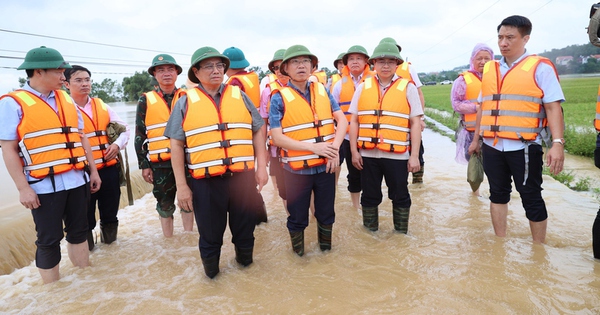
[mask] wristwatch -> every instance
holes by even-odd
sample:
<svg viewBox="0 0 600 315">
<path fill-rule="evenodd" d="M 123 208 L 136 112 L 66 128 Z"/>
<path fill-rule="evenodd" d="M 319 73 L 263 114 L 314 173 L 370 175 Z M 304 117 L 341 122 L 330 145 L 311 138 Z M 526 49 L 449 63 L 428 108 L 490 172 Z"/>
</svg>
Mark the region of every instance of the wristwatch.
<svg viewBox="0 0 600 315">
<path fill-rule="evenodd" d="M 552 143 L 558 143 L 564 146 L 565 142 L 564 138 L 556 138 L 558 139 L 554 139 L 553 138 Z"/>
</svg>

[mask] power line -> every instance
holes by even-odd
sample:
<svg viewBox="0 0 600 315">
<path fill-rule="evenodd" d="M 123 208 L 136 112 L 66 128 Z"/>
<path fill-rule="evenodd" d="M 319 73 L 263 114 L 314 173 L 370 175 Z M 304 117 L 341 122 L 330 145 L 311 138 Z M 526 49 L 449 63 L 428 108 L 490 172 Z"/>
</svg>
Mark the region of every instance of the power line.
<svg viewBox="0 0 600 315">
<path fill-rule="evenodd" d="M 32 36 L 46 38 L 55 39 L 74 42 L 103 46 L 119 48 L 134 50 L 150 52 L 166 53 L 171 54 L 190 56 L 190 54 L 185 54 L 174 52 L 169 52 L 154 50 L 135 47 L 131 47 L 111 44 L 101 43 L 72 39 L 65 38 L 38 34 L 9 30 L 4 29 L 0 29 L 0 32 L 3 32 L 16 34 Z"/>
<path fill-rule="evenodd" d="M 67 57 L 82 58 L 98 60 L 114 61 L 129 62 L 136 63 L 140 63 L 143 65 L 147 64 L 147 62 L 132 60 L 119 59 L 105 58 L 91 57 L 85 56 L 67 55 L 63 55 L 63 57 Z M 26 51 L 22 51 L 10 50 L 0 49 L 0 51 L 18 53 L 24 54 L 24 56 L 27 52 Z M 19 58 L 24 60 L 24 57 Z"/>
</svg>

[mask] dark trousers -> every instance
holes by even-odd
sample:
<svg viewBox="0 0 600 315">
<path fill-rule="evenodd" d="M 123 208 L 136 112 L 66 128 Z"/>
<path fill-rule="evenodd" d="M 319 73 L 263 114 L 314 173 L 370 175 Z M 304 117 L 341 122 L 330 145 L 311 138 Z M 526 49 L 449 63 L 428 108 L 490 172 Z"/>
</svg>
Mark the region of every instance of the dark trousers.
<svg viewBox="0 0 600 315">
<path fill-rule="evenodd" d="M 91 194 L 90 200 L 88 204 L 87 212 L 88 222 L 88 229 L 93 230 L 96 226 L 96 215 L 95 217 L 96 203 L 98 208 L 102 224 L 118 222 L 117 215 L 119 207 L 121 192 L 119 180 L 119 172 L 118 165 L 112 165 L 114 166 L 105 167 L 97 171 L 98 172 L 102 182 L 101 187 L 96 193 Z"/>
<path fill-rule="evenodd" d="M 541 145 L 529 145 L 529 162 L 527 183 L 523 185 L 525 173 L 525 161 L 524 150 L 501 152 L 483 143 L 482 149 L 484 170 L 490 186 L 490 202 L 498 204 L 507 204 L 510 200 L 510 194 L 512 190 L 512 182 L 513 178 L 516 189 L 519 193 L 528 219 L 534 222 L 544 221 L 548 217 L 546 207 L 541 193 L 542 186 L 543 151 Z"/>
<path fill-rule="evenodd" d="M 56 266 L 61 260 L 61 255 L 60 242 L 63 238 L 65 232 L 67 242 L 74 244 L 79 244 L 86 241 L 88 229 L 87 222 L 87 215 L 85 207 L 90 197 L 90 187 L 88 183 L 79 187 L 73 189 L 46 194 L 39 194 L 40 207 L 35 209 L 31 210 L 37 233 L 37 238 L 36 242 L 37 248 L 35 258 L 37 267 L 43 269 L 50 269 Z"/>
<path fill-rule="evenodd" d="M 599 210 L 595 219 L 592 230 L 593 240 L 593 250 L 594 256 L 596 259 L 600 259 L 600 210 Z"/>
<path fill-rule="evenodd" d="M 290 232 L 302 231 L 308 226 L 309 220 L 309 211 L 311 195 L 314 191 L 314 196 L 315 216 L 318 222 L 323 225 L 330 225 L 334 223 L 335 219 L 335 214 L 334 210 L 335 202 L 335 174 L 324 172 L 312 175 L 301 175 L 292 173 L 284 169 L 285 173 L 284 178 L 285 179 L 288 210 L 290 214 L 287 221 L 287 227 Z"/>
<path fill-rule="evenodd" d="M 348 172 L 347 178 L 348 182 L 348 188 L 347 186 L 349 192 L 354 193 L 361 192 L 362 188 L 361 187 L 361 175 L 360 170 L 356 169 L 352 163 L 352 156 L 350 148 L 349 140 L 344 139 L 340 147 L 339 153 L 340 155 L 340 166 L 346 160 L 346 165 Z"/>
<path fill-rule="evenodd" d="M 233 243 L 239 248 L 249 248 L 254 246 L 254 238 L 253 234 L 256 221 L 256 205 L 252 201 L 256 193 L 256 182 L 254 177 L 255 171 L 235 173 L 231 176 L 221 176 L 199 179 L 192 179 L 193 204 L 196 223 L 199 231 L 199 248 L 201 258 L 209 258 L 220 254 L 223 243 L 223 237 L 228 221 Z"/>
<path fill-rule="evenodd" d="M 383 197 L 381 187 L 383 177 L 388 188 L 388 198 L 392 201 L 393 207 L 409 208 L 411 205 L 411 200 L 408 188 L 408 177 L 407 160 L 400 160 L 384 159 L 363 157 L 363 169 L 361 173 L 362 186 L 363 188 L 361 199 L 361 205 L 365 207 L 377 207 L 382 201 Z"/>
</svg>

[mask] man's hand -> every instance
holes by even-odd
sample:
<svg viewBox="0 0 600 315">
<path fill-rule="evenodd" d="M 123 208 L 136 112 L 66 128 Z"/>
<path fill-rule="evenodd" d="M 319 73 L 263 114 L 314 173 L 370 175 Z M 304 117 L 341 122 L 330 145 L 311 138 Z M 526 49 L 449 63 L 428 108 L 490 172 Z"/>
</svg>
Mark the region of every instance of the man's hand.
<svg viewBox="0 0 600 315">
<path fill-rule="evenodd" d="M 557 143 L 553 143 L 552 147 L 548 150 L 547 157 L 547 165 L 550 171 L 553 175 L 557 175 L 563 170 L 564 162 L 564 150 L 563 145 Z"/>
<path fill-rule="evenodd" d="M 258 192 L 261 192 L 262 188 L 267 184 L 268 180 L 268 175 L 266 169 L 266 167 L 258 167 L 256 170 L 255 175 L 255 179 L 258 186 Z"/>
<path fill-rule="evenodd" d="M 20 197 L 20 202 L 25 208 L 33 210 L 34 209 L 39 208 L 41 204 L 40 203 L 39 199 L 35 191 L 29 186 L 28 186 L 19 191 Z"/>
<path fill-rule="evenodd" d="M 417 155 L 416 157 L 410 156 L 407 165 L 408 172 L 410 172 L 414 173 L 419 171 L 421 167 L 420 164 L 418 157 Z"/>
<path fill-rule="evenodd" d="M 114 144 L 109 145 L 105 152 L 105 159 L 108 161 L 113 159 L 116 158 L 116 157 L 120 150 L 119 146 L 117 144 L 113 143 Z"/>
<path fill-rule="evenodd" d="M 177 198 L 179 207 L 185 212 L 193 211 L 193 195 L 191 190 L 187 184 L 185 185 L 181 185 L 177 186 Z"/>
<path fill-rule="evenodd" d="M 96 192 L 100 189 L 101 185 L 101 180 L 97 171 L 96 172 L 92 172 L 90 175 L 90 187 L 91 193 L 95 193 Z"/>
<path fill-rule="evenodd" d="M 149 182 L 147 183 L 153 184 L 153 172 L 151 168 L 145 168 L 147 169 L 142 169 L 142 174 L 144 181 Z"/>
<path fill-rule="evenodd" d="M 355 168 L 359 170 L 362 170 L 363 168 L 363 161 L 362 157 L 359 152 L 353 152 L 352 155 L 352 163 Z"/>
<path fill-rule="evenodd" d="M 315 143 L 312 148 L 312 152 L 320 156 L 324 157 L 328 159 L 333 159 L 337 157 L 339 153 L 339 149 L 335 147 L 332 143 L 328 142 L 318 142 L 320 143 Z"/>
</svg>

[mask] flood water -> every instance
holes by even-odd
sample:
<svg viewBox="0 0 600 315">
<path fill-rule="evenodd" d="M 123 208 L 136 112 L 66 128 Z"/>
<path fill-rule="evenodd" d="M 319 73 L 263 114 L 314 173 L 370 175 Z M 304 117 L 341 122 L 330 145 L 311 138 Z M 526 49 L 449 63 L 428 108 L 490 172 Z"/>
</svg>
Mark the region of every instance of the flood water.
<svg viewBox="0 0 600 315">
<path fill-rule="evenodd" d="M 481 185 L 482 197 L 473 196 L 466 180 L 466 166 L 454 162 L 454 143 L 444 136 L 426 129 L 424 133 L 426 167 L 423 185 L 410 185 L 412 204 L 408 236 L 393 232 L 391 203 L 386 199 L 380 207 L 380 231 L 373 233 L 363 229 L 361 215 L 351 207 L 344 170 L 339 182 L 336 203 L 336 222 L 333 228 L 333 250 L 323 253 L 318 249 L 316 223 L 313 217 L 305 233 L 307 253 L 301 258 L 292 252 L 282 205 L 270 182 L 263 191 L 270 222 L 256 227 L 254 263 L 246 268 L 237 265 L 230 232 L 226 231 L 220 264 L 221 272 L 213 281 L 206 277 L 199 257 L 197 231 L 184 233 L 179 215 L 175 216 L 175 237 L 168 239 L 163 238 L 153 196 L 148 194 L 118 212 L 120 223 L 118 240 L 111 245 L 99 244 L 89 257 L 93 266 L 83 269 L 73 267 L 68 258 L 64 240 L 60 281 L 44 286 L 33 262 L 0 277 L 0 313 L 15 314 L 238 314 L 363 314 L 384 313 L 419 314 L 600 314 L 600 261 L 592 259 L 591 230 L 599 202 L 591 193 L 574 192 L 549 177 L 544 177 L 544 195 L 549 213 L 547 244 L 533 246 L 527 221 L 517 193 L 513 193 L 509 208 L 507 238 L 495 238 L 490 219 L 487 181 Z M 14 231 L 32 229 L 28 210 L 20 209 L 9 230 L 2 226 L 0 238 L 10 238 Z M 24 243 L 17 237 L 9 241 L 16 247 L 33 246 L 34 239 Z M 574 166 L 584 170 L 586 160 Z M 2 211 L 3 220 L 14 212 Z M 136 186 L 142 190 L 144 183 L 136 180 Z M 589 167 L 588 176 L 598 177 Z"/>
</svg>

